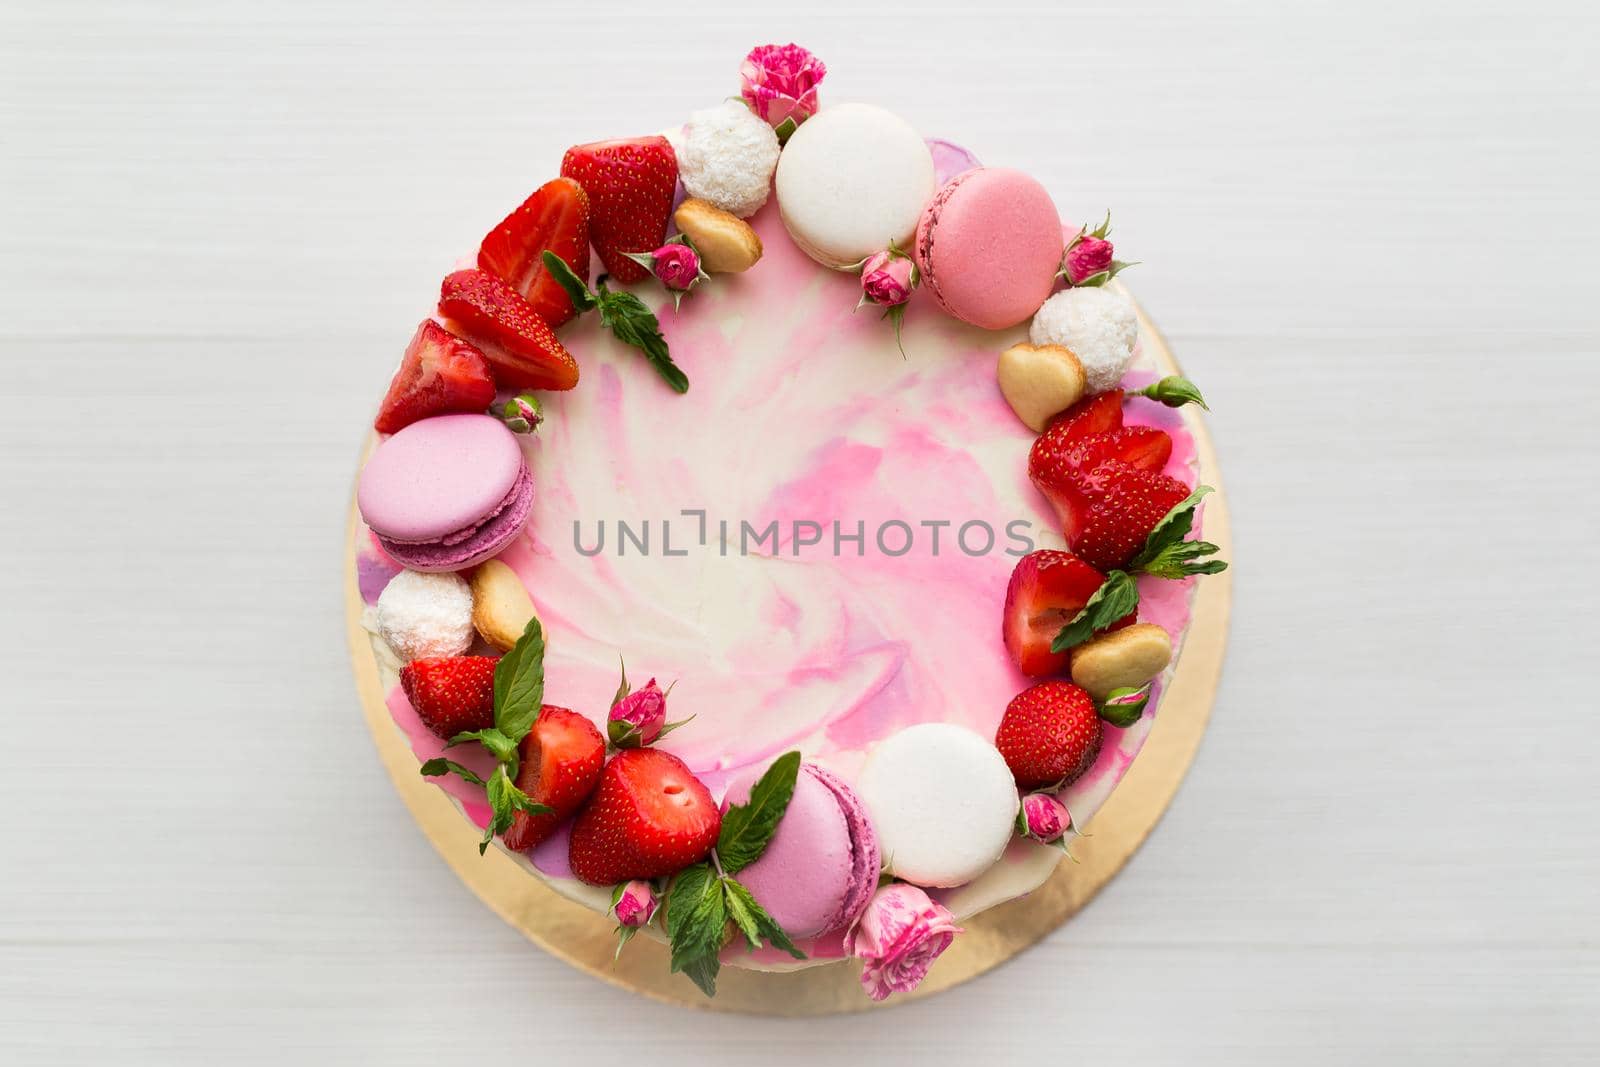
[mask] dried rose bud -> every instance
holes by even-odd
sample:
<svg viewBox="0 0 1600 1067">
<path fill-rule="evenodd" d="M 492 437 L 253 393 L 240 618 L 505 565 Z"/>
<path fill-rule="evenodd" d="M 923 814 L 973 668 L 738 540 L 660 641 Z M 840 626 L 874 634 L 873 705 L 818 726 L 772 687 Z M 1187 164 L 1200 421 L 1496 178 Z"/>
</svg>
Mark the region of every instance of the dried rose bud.
<svg viewBox="0 0 1600 1067">
<path fill-rule="evenodd" d="M 635 929 L 645 926 L 650 922 L 658 907 L 658 900 L 650 883 L 642 880 L 633 880 L 622 886 L 612 909 L 619 925 Z"/>
<path fill-rule="evenodd" d="M 505 425 L 515 433 L 524 434 L 534 432 L 543 420 L 542 407 L 538 397 L 530 393 L 524 393 L 506 402 L 501 411 L 500 416 Z"/>
<path fill-rule="evenodd" d="M 1057 842 L 1072 826 L 1072 820 L 1067 808 L 1051 793 L 1031 793 L 1022 800 L 1021 820 L 1026 835 L 1046 843 Z"/>
</svg>

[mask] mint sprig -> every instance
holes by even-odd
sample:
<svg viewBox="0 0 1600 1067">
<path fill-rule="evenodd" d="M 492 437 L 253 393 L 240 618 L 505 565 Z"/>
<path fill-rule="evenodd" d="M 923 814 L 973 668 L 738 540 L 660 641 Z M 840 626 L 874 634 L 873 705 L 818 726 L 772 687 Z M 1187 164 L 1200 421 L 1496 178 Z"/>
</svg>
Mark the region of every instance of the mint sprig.
<svg viewBox="0 0 1600 1067">
<path fill-rule="evenodd" d="M 421 766 L 420 773 L 431 778 L 453 772 L 470 783 L 484 785 L 492 815 L 479 849 L 482 855 L 495 835 L 505 833 L 512 825 L 518 811 L 531 815 L 548 814 L 552 809 L 534 801 L 513 783 L 520 763 L 519 747 L 541 712 L 544 688 L 543 663 L 545 645 L 541 624 L 536 617 L 530 620 L 517 644 L 496 663 L 493 685 L 494 727 L 456 734 L 447 743 L 447 747 L 476 741 L 494 756 L 498 764 L 487 781 L 460 764 L 443 758 L 430 759 Z"/>
<path fill-rule="evenodd" d="M 1192 529 L 1200 501 L 1214 490 L 1202 484 L 1166 514 L 1147 535 L 1145 543 L 1127 569 L 1109 571 L 1106 579 L 1075 616 L 1058 632 L 1051 645 L 1051 651 L 1060 653 L 1081 644 L 1137 608 L 1139 599 L 1135 576 L 1143 574 L 1174 580 L 1196 575 L 1215 574 L 1227 569 L 1228 563 L 1211 557 L 1221 549 L 1210 542 L 1185 540 Z"/>
<path fill-rule="evenodd" d="M 671 947 L 671 971 L 686 974 L 709 997 L 715 995 L 721 952 L 730 920 L 751 951 L 768 943 L 800 961 L 806 958 L 776 921 L 732 874 L 757 860 L 766 849 L 792 797 L 800 765 L 800 752 L 791 751 L 776 759 L 756 783 L 746 804 L 729 807 L 712 859 L 678 872 L 667 893 L 665 924 Z"/>
<path fill-rule="evenodd" d="M 1144 397 L 1174 408 L 1192 403 L 1208 411 L 1210 410 L 1197 386 L 1191 381 L 1181 376 L 1174 375 L 1163 378 L 1142 389 L 1125 392 L 1125 397 Z"/>
<path fill-rule="evenodd" d="M 799 751 L 791 751 L 778 758 L 753 786 L 747 803 L 730 807 L 723 817 L 716 850 L 723 871 L 728 874 L 736 874 L 761 856 L 776 831 L 779 822 L 793 796 L 801 761 Z"/>
<path fill-rule="evenodd" d="M 542 253 L 542 260 L 548 272 L 562 287 L 580 313 L 599 308 L 602 325 L 624 343 L 639 349 L 664 380 L 678 393 L 685 393 L 690 386 L 687 377 L 673 361 L 657 319 L 637 296 L 627 292 L 610 290 L 602 275 L 593 292 L 555 252 L 547 250 Z"/>
</svg>

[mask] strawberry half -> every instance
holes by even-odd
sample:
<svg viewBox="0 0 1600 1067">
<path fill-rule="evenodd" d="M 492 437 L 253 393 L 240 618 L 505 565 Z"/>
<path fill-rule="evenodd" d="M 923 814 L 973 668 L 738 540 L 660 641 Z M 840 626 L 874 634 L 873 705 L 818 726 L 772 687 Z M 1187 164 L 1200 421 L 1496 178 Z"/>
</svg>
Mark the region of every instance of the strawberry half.
<svg viewBox="0 0 1600 1067">
<path fill-rule="evenodd" d="M 671 144 L 662 136 L 645 137 L 597 142 L 571 147 L 564 155 L 559 174 L 580 184 L 589 197 L 591 241 L 605 268 L 618 282 L 626 284 L 642 281 L 650 272 L 624 254 L 650 252 L 664 243 L 678 176 L 678 165 Z"/>
<path fill-rule="evenodd" d="M 421 323 L 407 347 L 400 367 L 392 379 L 374 424 L 377 432 L 391 434 L 423 418 L 449 412 L 481 412 L 494 401 L 495 385 L 486 356 L 474 346 L 453 335 L 431 319 Z"/>
<path fill-rule="evenodd" d="M 577 818 L 571 834 L 569 857 L 572 872 L 583 882 L 594 885 L 611 885 L 635 879 L 649 879 L 669 876 L 704 859 L 716 843 L 721 825 L 720 810 L 708 791 L 680 759 L 661 750 L 647 747 L 623 750 L 604 767 L 598 789 Z"/>
<path fill-rule="evenodd" d="M 1030 449 L 1028 469 L 1029 477 L 1054 508 L 1066 536 L 1071 540 L 1070 525 L 1076 518 L 1077 502 L 1073 496 L 1075 480 L 1081 467 L 1073 455 L 1083 440 L 1122 429 L 1122 391 L 1112 390 L 1082 401 L 1055 418 Z"/>
<path fill-rule="evenodd" d="M 575 387 L 579 378 L 578 364 L 557 339 L 548 324 L 518 292 L 498 277 L 481 269 L 467 269 L 450 274 L 443 280 L 438 308 L 441 315 L 479 344 L 491 365 L 496 384 L 501 388 L 566 390 Z"/>
<path fill-rule="evenodd" d="M 1003 621 L 1004 644 L 1013 661 L 1027 677 L 1041 677 L 1062 673 L 1068 668 L 1069 652 L 1051 652 L 1051 644 L 1058 633 L 1084 606 L 1105 580 L 1105 575 L 1068 552 L 1041 549 L 1024 556 L 1016 565 L 1007 588 Z M 1105 629 L 1119 629 L 1134 622 L 1136 613 L 1131 613 Z"/>
<path fill-rule="evenodd" d="M 1084 689 L 1064 681 L 1046 681 L 1033 686 L 1016 696 L 1009 704 L 998 727 L 995 743 L 1021 789 L 1035 789 L 1060 783 L 1069 785 L 1092 766 L 1099 752 L 1104 732 L 1093 700 Z"/>
<path fill-rule="evenodd" d="M 518 810 L 511 828 L 502 836 L 505 846 L 515 851 L 524 851 L 546 840 L 565 820 L 574 815 L 593 792 L 600 779 L 605 757 L 605 743 L 596 727 L 585 717 L 566 708 L 544 704 L 533 726 L 520 744 L 520 767 L 514 783 L 534 801 L 552 808 L 551 812 L 534 816 Z"/>
<path fill-rule="evenodd" d="M 1073 475 L 1072 484 L 1059 495 L 1071 513 L 1070 521 L 1063 521 L 1063 531 L 1073 552 L 1087 563 L 1101 570 L 1125 568 L 1144 546 L 1146 538 L 1163 517 L 1190 494 L 1189 488 L 1178 480 L 1113 460 L 1104 462 L 1087 473 Z"/>
<path fill-rule="evenodd" d="M 1145 471 L 1160 472 L 1170 457 L 1173 445 L 1170 435 L 1160 429 L 1145 427 L 1126 427 L 1106 433 L 1087 435 L 1068 447 L 1068 461 L 1081 470 L 1088 471 L 1108 460 L 1116 460 Z"/>
<path fill-rule="evenodd" d="M 447 740 L 459 733 L 488 729 L 494 725 L 493 686 L 497 658 L 477 656 L 455 656 L 416 659 L 406 664 L 400 672 L 400 681 L 405 694 L 425 726 L 438 737 Z"/>
<path fill-rule="evenodd" d="M 477 267 L 501 278 L 524 297 L 535 312 L 554 330 L 570 320 L 577 312 L 565 290 L 546 272 L 540 255 L 546 250 L 556 253 L 581 279 L 588 281 L 590 265 L 589 200 L 581 185 L 569 178 L 556 178 L 544 184 L 482 240 L 478 254 Z"/>
</svg>

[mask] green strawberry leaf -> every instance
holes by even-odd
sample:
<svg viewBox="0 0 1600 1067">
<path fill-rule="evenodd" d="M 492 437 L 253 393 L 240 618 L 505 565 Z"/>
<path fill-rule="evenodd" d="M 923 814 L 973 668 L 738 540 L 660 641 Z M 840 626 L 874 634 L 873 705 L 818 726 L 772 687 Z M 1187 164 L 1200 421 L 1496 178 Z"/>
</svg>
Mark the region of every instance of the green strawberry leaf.
<svg viewBox="0 0 1600 1067">
<path fill-rule="evenodd" d="M 797 961 L 808 958 L 793 943 L 786 933 L 755 899 L 748 889 L 731 877 L 726 877 L 722 879 L 726 900 L 726 911 L 744 936 L 751 950 L 762 947 L 763 941 L 787 953 Z"/>
<path fill-rule="evenodd" d="M 1126 397 L 1142 396 L 1174 408 L 1193 403 L 1208 411 L 1210 410 L 1197 386 L 1186 378 L 1174 375 L 1165 377 L 1142 389 L 1128 392 Z M 1123 264 L 1117 263 L 1111 274 L 1133 264 Z"/>
<path fill-rule="evenodd" d="M 1088 641 L 1095 633 L 1116 622 L 1137 607 L 1139 598 L 1136 581 L 1130 574 L 1120 570 L 1113 570 L 1108 573 L 1105 581 L 1088 600 L 1080 611 L 1058 632 L 1051 645 L 1051 652 L 1062 652 Z"/>
<path fill-rule="evenodd" d="M 668 893 L 666 927 L 671 949 L 671 971 L 675 973 L 684 970 L 696 961 L 708 956 L 714 961 L 722 946 L 722 939 L 727 917 L 723 891 L 720 880 L 709 864 L 702 863 L 687 868 L 675 877 Z"/>
<path fill-rule="evenodd" d="M 420 775 L 431 777 L 441 776 L 450 773 L 454 773 L 467 782 L 481 786 L 485 784 L 483 779 L 470 769 L 456 762 L 440 757 L 436 757 L 423 763 L 420 768 Z"/>
<path fill-rule="evenodd" d="M 493 686 L 495 727 L 513 742 L 520 742 L 529 732 L 541 709 L 544 689 L 543 662 L 545 643 L 540 622 L 536 616 L 530 620 L 523 634 L 512 649 L 499 660 L 495 669 Z"/>
<path fill-rule="evenodd" d="M 591 310 L 597 305 L 597 301 L 584 280 L 578 277 L 562 259 L 552 251 L 546 249 L 542 254 L 541 259 L 546 269 L 568 295 L 577 311 L 581 313 Z"/>
<path fill-rule="evenodd" d="M 619 340 L 640 350 L 648 361 L 676 392 L 685 394 L 690 386 L 687 377 L 673 361 L 656 318 L 638 297 L 627 291 L 611 291 L 602 279 L 596 287 L 602 325 L 611 331 Z"/>
<path fill-rule="evenodd" d="M 765 850 L 792 798 L 801 762 L 799 751 L 790 751 L 776 759 L 752 788 L 748 802 L 741 805 L 732 805 L 724 815 L 716 848 L 718 859 L 724 872 L 735 874 L 757 860 Z"/>
</svg>

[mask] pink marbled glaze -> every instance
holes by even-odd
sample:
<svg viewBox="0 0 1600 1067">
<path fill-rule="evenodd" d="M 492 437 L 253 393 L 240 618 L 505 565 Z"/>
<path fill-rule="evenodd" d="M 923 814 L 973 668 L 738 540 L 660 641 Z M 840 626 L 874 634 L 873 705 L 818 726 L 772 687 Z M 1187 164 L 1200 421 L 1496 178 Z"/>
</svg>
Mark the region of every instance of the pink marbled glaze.
<svg viewBox="0 0 1600 1067">
<path fill-rule="evenodd" d="M 1025 336 L 1025 328 L 989 333 L 952 321 L 919 292 L 908 307 L 902 359 L 890 328 L 870 309 L 855 315 L 856 279 L 820 268 L 795 249 L 770 205 L 752 219 L 767 252 L 756 268 L 697 288 L 676 313 L 660 287 L 641 286 L 692 386 L 687 395 L 673 394 L 635 353 L 602 334 L 591 316 L 563 330 L 563 339 L 583 366 L 579 389 L 546 396 L 546 423 L 525 448 L 541 500 L 525 532 L 501 557 L 524 579 L 549 633 L 546 700 L 581 711 L 603 727 L 621 652 L 635 676 L 677 680 L 672 710 L 697 720 L 664 740 L 719 796 L 731 778 L 793 747 L 851 781 L 873 741 L 914 723 L 944 720 L 992 735 L 1009 699 L 1029 684 L 1008 661 L 1000 637 L 1000 610 L 1015 558 L 997 550 L 977 558 L 949 550 L 959 522 L 986 519 L 1004 544 L 1007 521 L 1029 520 L 1037 547 L 1062 547 L 1048 507 L 1026 479 L 1026 456 L 1033 437 L 1006 405 L 994 380 L 994 353 Z M 865 554 L 794 556 L 790 536 L 767 558 L 720 557 L 715 550 L 719 517 L 761 526 L 773 519 L 867 524 Z M 1151 728 L 1162 687 L 1158 681 L 1148 713 L 1132 729 L 1111 729 L 1096 765 L 1061 795 L 1077 823 L 1084 826 L 1125 772 Z M 660 518 L 673 518 L 673 546 L 690 548 L 688 557 L 614 555 L 614 528 L 602 556 L 584 557 L 573 546 L 574 518 L 592 546 L 596 519 L 652 520 L 651 549 L 660 553 Z M 1140 399 L 1127 405 L 1126 423 L 1166 428 L 1175 441 L 1167 472 L 1193 484 L 1196 447 L 1179 413 Z M 1180 638 L 1188 625 L 1191 583 L 1143 579 L 1141 616 Z M 871 543 L 876 524 L 948 518 L 936 557 L 924 529 L 912 553 L 887 559 Z M 442 750 L 397 689 L 389 706 L 421 760 Z M 569 879 L 564 832 L 534 851 L 533 863 L 548 879 Z M 440 783 L 483 825 L 482 793 L 448 778 Z M 679 516 L 681 508 L 707 508 L 711 547 L 694 544 L 697 520 Z M 843 955 L 837 935 L 803 946 L 816 960 Z M 770 953 L 738 954 L 728 962 L 778 963 Z M 1155 375 L 1137 362 L 1128 382 L 1140 385 Z M 1017 847 L 997 867 L 1022 862 Z"/>
</svg>

